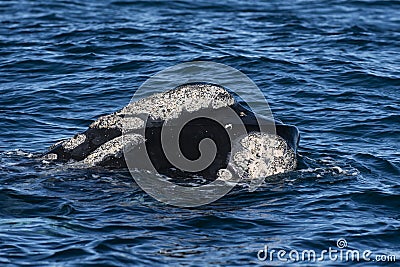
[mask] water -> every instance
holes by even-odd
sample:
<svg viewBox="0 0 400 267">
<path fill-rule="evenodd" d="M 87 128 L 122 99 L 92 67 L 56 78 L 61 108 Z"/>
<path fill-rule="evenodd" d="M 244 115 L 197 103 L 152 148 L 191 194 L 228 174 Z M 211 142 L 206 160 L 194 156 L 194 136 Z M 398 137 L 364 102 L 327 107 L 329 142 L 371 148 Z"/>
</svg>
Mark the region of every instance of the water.
<svg viewBox="0 0 400 267">
<path fill-rule="evenodd" d="M 1 112 L 0 153 L 0 265 L 54 266 L 99 265 L 109 266 L 136 265 L 233 265 L 272 264 L 257 260 L 257 252 L 266 245 L 273 249 L 321 250 L 336 246 L 336 239 L 345 238 L 349 249 L 371 250 L 373 254 L 400 255 L 400 146 L 399 142 L 400 124 L 400 50 L 400 3 L 396 1 L 269 1 L 258 3 L 250 1 L 205 1 L 201 3 L 154 1 L 4 1 L 0 3 L 0 108 Z M 298 125 L 302 135 L 299 170 L 269 179 L 254 193 L 239 188 L 213 204 L 195 209 L 181 209 L 159 203 L 140 190 L 127 173 L 120 171 L 73 169 L 36 160 L 32 156 L 58 140 L 82 131 L 98 116 L 115 111 L 128 103 L 135 89 L 156 72 L 173 65 L 192 60 L 208 60 L 229 65 L 247 74 L 263 91 L 276 117 L 287 123 Z M 327 260 L 318 264 L 341 265 L 347 263 Z M 300 266 L 311 263 L 299 261 Z"/>
</svg>

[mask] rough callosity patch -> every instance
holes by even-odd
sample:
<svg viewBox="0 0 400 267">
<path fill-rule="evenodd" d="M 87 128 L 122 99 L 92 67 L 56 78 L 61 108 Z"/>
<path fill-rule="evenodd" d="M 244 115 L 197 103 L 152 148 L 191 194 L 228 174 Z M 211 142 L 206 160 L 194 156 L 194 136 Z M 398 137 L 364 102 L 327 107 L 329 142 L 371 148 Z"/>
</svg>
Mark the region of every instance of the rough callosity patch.
<svg viewBox="0 0 400 267">
<path fill-rule="evenodd" d="M 145 141 L 144 136 L 137 134 L 129 134 L 117 137 L 102 145 L 86 157 L 82 162 L 89 165 L 97 165 L 104 161 L 108 157 L 113 156 L 111 157 L 119 158 L 123 156 L 123 152 L 124 148 L 132 148 Z"/>
<path fill-rule="evenodd" d="M 132 130 L 134 130 L 142 128 L 146 125 L 145 124 L 144 120 L 141 119 L 137 117 L 125 116 L 122 121 L 123 129 L 127 131 Z"/>
<path fill-rule="evenodd" d="M 225 107 L 234 104 L 234 97 L 222 87 L 208 84 L 190 84 L 188 85 L 180 86 L 175 89 L 161 93 L 155 94 L 149 97 L 140 100 L 136 102 L 131 103 L 120 111 L 115 114 L 118 115 L 131 115 L 148 114 L 153 119 L 169 120 L 176 118 L 185 110 L 189 112 L 193 112 L 210 107 L 214 109 Z"/>
<path fill-rule="evenodd" d="M 106 115 L 101 117 L 94 122 L 89 126 L 90 128 L 107 129 L 118 129 L 123 130 L 121 129 L 132 130 L 139 129 L 144 127 L 144 122 L 141 118 L 129 116 L 125 116 L 123 117 L 119 115 L 113 114 L 109 114 L 111 115 Z"/>
<path fill-rule="evenodd" d="M 294 152 L 287 144 L 284 139 L 279 136 L 265 133 L 251 133 L 241 139 L 239 148 L 233 154 L 232 166 L 241 178 L 250 179 L 254 179 L 260 177 L 265 177 L 296 169 L 296 156 Z"/>
<path fill-rule="evenodd" d="M 219 169 L 217 173 L 217 176 L 218 178 L 223 180 L 224 181 L 230 181 L 228 180 L 232 179 L 232 174 L 229 170 L 225 169 Z"/>
<path fill-rule="evenodd" d="M 122 119 L 121 117 L 114 114 L 110 114 L 108 115 L 102 116 L 92 123 L 89 127 L 92 128 L 97 128 L 101 129 L 104 128 L 109 129 L 116 128 L 121 129 L 123 125 L 122 124 Z"/>
<path fill-rule="evenodd" d="M 86 138 L 86 135 L 82 134 L 77 134 L 72 138 L 68 140 L 63 142 L 62 145 L 66 150 L 72 150 L 81 144 L 85 142 Z"/>
<path fill-rule="evenodd" d="M 148 115 L 153 119 L 169 120 L 170 119 L 178 118 L 182 111 L 194 112 L 202 109 L 209 108 L 216 109 L 228 106 L 234 104 L 234 100 L 233 96 L 223 88 L 219 86 L 207 84 L 192 84 L 180 86 L 175 89 L 153 95 L 143 99 L 131 103 L 118 112 L 100 117 L 90 125 L 90 128 L 109 129 L 124 129 L 128 130 L 144 128 L 144 121 L 136 116 L 141 114 Z"/>
</svg>

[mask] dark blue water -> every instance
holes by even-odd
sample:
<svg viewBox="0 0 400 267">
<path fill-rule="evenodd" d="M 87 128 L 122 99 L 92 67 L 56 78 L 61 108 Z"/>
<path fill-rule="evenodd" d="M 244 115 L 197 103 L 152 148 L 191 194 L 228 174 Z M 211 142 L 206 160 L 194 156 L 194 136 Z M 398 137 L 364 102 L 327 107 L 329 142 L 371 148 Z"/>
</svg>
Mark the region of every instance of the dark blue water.
<svg viewBox="0 0 400 267">
<path fill-rule="evenodd" d="M 217 1 L 205 1 L 201 3 L 154 1 L 89 1 L 1 1 L 0 6 L 0 129 L 0 265 L 53 266 L 193 265 L 198 266 L 272 264 L 257 260 L 257 252 L 266 245 L 273 249 L 321 250 L 336 246 L 337 238 L 345 238 L 350 249 L 371 250 L 373 254 L 400 255 L 400 1 Z M 133 92 L 150 76 L 167 67 L 190 60 L 208 60 L 229 65 L 247 74 L 263 91 L 276 117 L 287 123 L 298 125 L 302 135 L 299 170 L 267 179 L 266 183 L 255 192 L 238 189 L 213 204 L 194 209 L 175 208 L 158 202 L 140 190 L 129 175 L 122 171 L 72 169 L 56 164 L 49 164 L 31 157 L 59 139 L 69 137 L 84 129 L 100 115 L 110 113 L 128 104 Z M 328 260 L 318 264 L 339 265 L 348 263 Z"/>
</svg>

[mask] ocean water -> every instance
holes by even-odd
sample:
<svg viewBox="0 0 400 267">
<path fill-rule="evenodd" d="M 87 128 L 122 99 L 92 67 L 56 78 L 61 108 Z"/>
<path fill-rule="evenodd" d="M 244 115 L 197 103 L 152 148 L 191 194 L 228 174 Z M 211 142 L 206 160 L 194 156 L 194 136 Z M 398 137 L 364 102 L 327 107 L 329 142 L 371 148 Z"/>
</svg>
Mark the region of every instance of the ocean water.
<svg viewBox="0 0 400 267">
<path fill-rule="evenodd" d="M 400 2 L 372 0 L 322 1 L 203 1 L 196 3 L 185 1 L 33 1 L 0 1 L 0 127 L 0 266 L 164 266 L 238 266 L 286 264 L 276 260 L 258 260 L 257 253 L 267 245 L 270 250 L 314 250 L 318 253 L 330 247 L 338 249 L 337 239 L 346 239 L 348 249 L 372 252 L 371 262 L 361 259 L 359 265 L 377 266 L 374 255 L 394 255 L 400 262 Z M 268 178 L 255 193 L 239 187 L 213 204 L 191 209 L 177 208 L 158 202 L 139 189 L 128 172 L 102 169 L 73 169 L 39 160 L 34 157 L 59 139 L 67 138 L 85 129 L 98 116 L 112 112 L 128 104 L 134 92 L 146 79 L 167 67 L 193 60 L 203 60 L 226 64 L 245 73 L 261 88 L 275 116 L 286 123 L 295 124 L 300 130 L 299 165 L 296 171 Z M 291 261 L 291 265 L 346 265 L 354 262 L 326 259 L 321 262 Z"/>
</svg>

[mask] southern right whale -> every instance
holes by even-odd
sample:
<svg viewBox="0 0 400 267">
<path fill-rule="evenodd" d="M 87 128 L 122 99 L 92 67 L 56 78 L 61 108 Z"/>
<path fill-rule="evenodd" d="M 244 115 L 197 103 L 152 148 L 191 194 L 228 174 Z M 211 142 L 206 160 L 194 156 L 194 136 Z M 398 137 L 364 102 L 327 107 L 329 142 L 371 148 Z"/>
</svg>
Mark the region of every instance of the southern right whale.
<svg viewBox="0 0 400 267">
<path fill-rule="evenodd" d="M 215 84 L 193 83 L 182 85 L 172 90 L 156 94 L 129 104 L 119 111 L 100 117 L 90 125 L 86 131 L 77 134 L 69 139 L 60 141 L 51 146 L 47 152 L 43 154 L 43 158 L 62 162 L 75 161 L 80 162 L 88 166 L 101 166 L 113 168 L 127 168 L 127 163 L 124 154 L 124 150 L 129 142 L 129 152 L 134 158 L 129 166 L 140 169 L 147 169 L 150 164 L 157 172 L 169 175 L 194 173 L 176 167 L 166 155 L 161 140 L 162 128 L 180 122 L 184 116 L 197 117 L 184 125 L 179 134 L 179 147 L 169 147 L 170 151 L 175 149 L 189 160 L 196 160 L 200 156 L 199 145 L 204 138 L 212 139 L 216 148 L 216 155 L 212 162 L 205 168 L 194 172 L 208 179 L 214 179 L 218 176 L 230 175 L 234 172 L 244 178 L 250 179 L 261 176 L 268 176 L 296 169 L 296 154 L 300 136 L 298 129 L 292 125 L 286 125 L 279 121 L 258 116 L 235 96 L 226 89 Z M 239 127 L 237 124 L 244 126 L 245 134 L 235 136 L 233 145 L 227 133 Z M 240 120 L 232 121 L 232 116 L 226 116 L 228 109 L 234 112 Z M 272 131 L 260 131 L 260 124 L 274 127 Z M 217 123 L 202 114 L 211 114 L 223 123 Z"/>
</svg>

